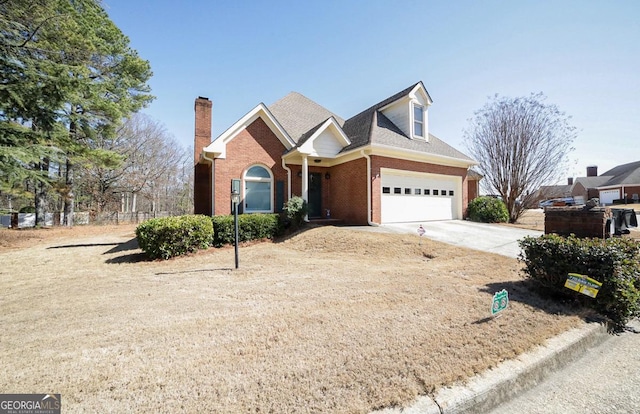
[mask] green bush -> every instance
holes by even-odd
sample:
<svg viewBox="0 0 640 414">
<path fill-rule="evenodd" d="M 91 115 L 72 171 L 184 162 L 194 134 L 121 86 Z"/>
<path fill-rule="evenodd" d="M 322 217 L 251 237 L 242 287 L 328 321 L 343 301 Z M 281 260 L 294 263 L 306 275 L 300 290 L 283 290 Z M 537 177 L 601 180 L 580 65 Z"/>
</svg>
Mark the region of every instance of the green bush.
<svg viewBox="0 0 640 414">
<path fill-rule="evenodd" d="M 136 231 L 139 246 L 150 259 L 166 259 L 209 247 L 213 237 L 213 227 L 209 217 L 201 215 L 187 215 L 183 216 L 158 218 L 146 221 L 137 226 Z"/>
<path fill-rule="evenodd" d="M 291 226 L 294 229 L 301 227 L 304 222 L 304 218 L 308 215 L 308 205 L 306 201 L 302 198 L 298 196 L 293 196 L 286 202 L 283 208 L 284 218 L 285 220 L 284 227 L 287 228 Z"/>
<path fill-rule="evenodd" d="M 239 242 L 262 239 L 266 238 L 271 239 L 275 237 L 279 231 L 279 222 L 277 214 L 243 214 L 238 216 L 238 220 Z M 215 216 L 211 218 L 214 233 L 212 245 L 218 247 L 228 244 L 233 244 L 235 232 L 234 227 L 234 215 L 226 215 L 224 216 Z"/>
<path fill-rule="evenodd" d="M 566 238 L 555 235 L 546 235 L 538 238 L 528 237 L 519 242 L 522 249 L 520 258 L 524 263 L 526 276 L 535 281 L 550 293 L 573 297 L 582 304 L 587 305 L 611 320 L 615 330 L 619 330 L 630 320 L 640 315 L 640 242 L 632 239 L 614 238 L 608 240 L 579 238 L 572 236 Z M 602 283 L 600 290 L 595 299 L 563 287 L 569 272 L 586 275 Z"/>
<path fill-rule="evenodd" d="M 476 198 L 469 203 L 467 213 L 470 220 L 480 222 L 490 223 L 505 222 L 510 218 L 506 207 L 503 201 L 494 197 L 482 196 L 477 198 Z"/>
<path fill-rule="evenodd" d="M 19 211 L 19 213 L 36 213 L 36 210 L 34 206 L 24 206 L 26 207 L 22 207 Z"/>
</svg>

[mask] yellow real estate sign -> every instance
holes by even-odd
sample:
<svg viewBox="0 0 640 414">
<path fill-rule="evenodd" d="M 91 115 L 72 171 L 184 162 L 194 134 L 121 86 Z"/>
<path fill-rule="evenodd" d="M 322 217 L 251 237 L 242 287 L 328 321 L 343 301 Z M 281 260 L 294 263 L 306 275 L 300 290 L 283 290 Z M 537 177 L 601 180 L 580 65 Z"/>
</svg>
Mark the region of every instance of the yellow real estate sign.
<svg viewBox="0 0 640 414">
<path fill-rule="evenodd" d="M 602 283 L 598 281 L 587 276 L 575 273 L 569 273 L 566 281 L 564 286 L 568 288 L 593 298 L 595 298 L 599 290 L 602 285 Z"/>
</svg>

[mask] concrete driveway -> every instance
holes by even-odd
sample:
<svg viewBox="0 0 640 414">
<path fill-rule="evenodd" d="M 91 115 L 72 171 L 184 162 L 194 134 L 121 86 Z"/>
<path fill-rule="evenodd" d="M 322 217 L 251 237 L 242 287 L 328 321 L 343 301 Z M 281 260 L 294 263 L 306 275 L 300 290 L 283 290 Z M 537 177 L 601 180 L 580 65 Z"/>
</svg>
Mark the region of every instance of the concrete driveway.
<svg viewBox="0 0 640 414">
<path fill-rule="evenodd" d="M 517 258 L 520 251 L 517 241 L 527 236 L 541 236 L 543 232 L 512 227 L 495 224 L 489 224 L 458 220 L 450 220 L 448 221 L 398 223 L 381 225 L 378 229 L 391 232 L 418 234 L 418 229 L 421 224 L 425 231 L 423 237 L 455 245 Z"/>
</svg>

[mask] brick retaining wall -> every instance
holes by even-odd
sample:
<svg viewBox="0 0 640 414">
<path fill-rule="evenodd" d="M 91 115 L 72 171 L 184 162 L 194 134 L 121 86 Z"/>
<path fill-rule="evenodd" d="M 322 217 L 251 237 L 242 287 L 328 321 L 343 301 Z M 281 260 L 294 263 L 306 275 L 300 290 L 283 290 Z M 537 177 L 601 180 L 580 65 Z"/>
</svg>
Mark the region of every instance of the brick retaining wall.
<svg viewBox="0 0 640 414">
<path fill-rule="evenodd" d="M 579 237 L 591 237 L 606 238 L 610 236 L 607 224 L 607 220 L 611 218 L 611 210 L 607 207 L 595 207 L 590 209 L 586 209 L 582 206 L 547 207 L 545 210 L 545 234 L 554 233 L 563 236 L 567 236 L 573 234 Z"/>
</svg>

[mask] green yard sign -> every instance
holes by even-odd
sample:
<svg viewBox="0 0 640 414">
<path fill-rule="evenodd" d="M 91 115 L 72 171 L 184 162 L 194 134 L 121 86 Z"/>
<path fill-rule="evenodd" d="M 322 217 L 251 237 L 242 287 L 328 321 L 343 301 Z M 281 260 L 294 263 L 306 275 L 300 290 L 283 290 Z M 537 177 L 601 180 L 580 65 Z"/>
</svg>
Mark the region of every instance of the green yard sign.
<svg viewBox="0 0 640 414">
<path fill-rule="evenodd" d="M 508 292 L 504 289 L 494 294 L 491 307 L 491 315 L 493 316 L 499 313 L 507 308 L 509 300 L 508 297 Z"/>
</svg>

